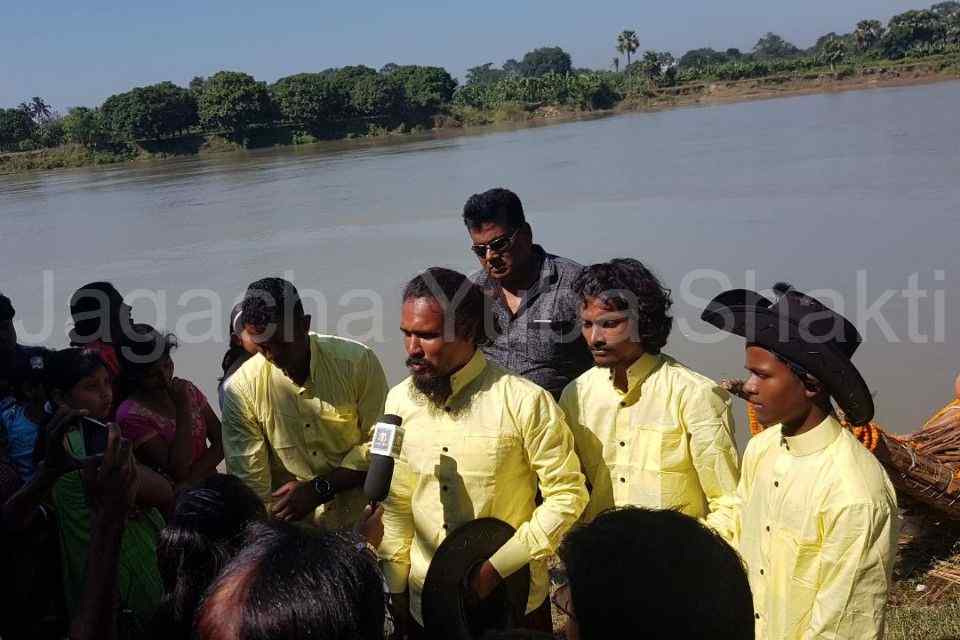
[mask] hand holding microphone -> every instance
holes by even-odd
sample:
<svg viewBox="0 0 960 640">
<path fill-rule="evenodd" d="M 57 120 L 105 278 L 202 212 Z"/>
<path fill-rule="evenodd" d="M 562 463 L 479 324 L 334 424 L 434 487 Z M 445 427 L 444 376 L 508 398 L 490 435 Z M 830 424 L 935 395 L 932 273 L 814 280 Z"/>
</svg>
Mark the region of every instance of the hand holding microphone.
<svg viewBox="0 0 960 640">
<path fill-rule="evenodd" d="M 391 414 L 385 414 L 375 427 L 370 450 L 370 464 L 364 484 L 364 493 L 373 505 L 382 502 L 388 496 L 394 468 L 395 458 L 399 457 L 402 447 L 403 438 L 402 417 Z"/>
</svg>

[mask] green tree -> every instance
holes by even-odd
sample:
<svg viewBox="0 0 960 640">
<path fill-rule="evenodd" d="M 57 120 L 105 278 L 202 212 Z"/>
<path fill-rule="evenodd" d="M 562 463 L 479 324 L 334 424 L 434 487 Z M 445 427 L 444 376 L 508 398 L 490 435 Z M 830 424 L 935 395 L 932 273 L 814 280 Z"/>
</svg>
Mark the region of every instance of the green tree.
<svg viewBox="0 0 960 640">
<path fill-rule="evenodd" d="M 753 54 L 759 59 L 770 59 L 787 58 L 799 56 L 802 52 L 794 45 L 776 34 L 769 32 L 759 39 L 753 49 Z"/>
<path fill-rule="evenodd" d="M 884 29 L 882 23 L 877 20 L 864 20 L 857 23 L 854 33 L 854 37 L 856 48 L 860 51 L 866 51 L 876 46 L 880 41 L 884 33 Z"/>
<path fill-rule="evenodd" d="M 943 39 L 946 34 L 946 22 L 939 14 L 926 10 L 912 10 L 895 16 L 889 21 L 887 29 L 880 43 L 881 50 L 884 56 L 891 59 L 901 58 L 913 47 L 926 44 L 932 44 Z"/>
<path fill-rule="evenodd" d="M 617 56 L 612 59 L 612 65 L 614 69 L 614 72 L 619 72 L 620 60 L 620 58 L 621 57 Z"/>
<path fill-rule="evenodd" d="M 640 71 L 647 77 L 654 81 L 661 77 L 662 68 L 660 55 L 655 51 L 649 50 L 644 53 L 640 63 Z"/>
<path fill-rule="evenodd" d="M 391 75 L 403 89 L 405 109 L 410 112 L 419 113 L 432 113 L 440 109 L 444 105 L 450 102 L 457 85 L 456 80 L 443 68 L 431 66 L 406 65 L 400 67 Z"/>
<path fill-rule="evenodd" d="M 823 44 L 821 55 L 823 59 L 829 63 L 832 71 L 835 71 L 835 66 L 843 62 L 846 54 L 847 46 L 844 40 L 839 37 L 834 37 Z"/>
<path fill-rule="evenodd" d="M 386 64 L 379 70 L 379 74 L 384 75 L 389 75 L 399 69 L 399 65 L 391 62 Z"/>
<path fill-rule="evenodd" d="M 726 59 L 730 61 L 735 61 L 741 59 L 743 56 L 742 52 L 737 48 L 728 48 L 725 52 Z"/>
<path fill-rule="evenodd" d="M 539 77 L 551 73 L 563 75 L 572 72 L 572 61 L 570 55 L 559 47 L 542 47 L 526 53 L 520 63 L 522 77 Z"/>
<path fill-rule="evenodd" d="M 467 70 L 465 86 L 468 86 L 493 84 L 507 77 L 508 73 L 502 69 L 493 68 L 493 63 L 489 62 L 484 64 L 473 67 Z"/>
<path fill-rule="evenodd" d="M 310 128 L 318 127 L 331 121 L 347 117 L 348 102 L 349 97 L 340 90 L 332 74 L 314 73 L 301 73 L 280 79 L 270 87 L 270 92 L 279 112 L 280 117 L 285 121 L 304 125 Z"/>
<path fill-rule="evenodd" d="M 84 107 L 76 107 L 69 110 L 62 120 L 65 138 L 67 142 L 93 147 L 105 143 L 108 139 L 108 135 L 101 111 Z"/>
<path fill-rule="evenodd" d="M 0 150 L 16 149 L 22 141 L 29 140 L 34 132 L 36 125 L 29 112 L 20 108 L 15 109 L 0 109 Z"/>
<path fill-rule="evenodd" d="M 242 138 L 249 127 L 258 125 L 269 124 L 274 117 L 274 106 L 265 83 L 256 81 L 252 76 L 241 72 L 220 71 L 209 78 L 198 101 L 200 122 L 206 127 L 225 129 L 235 138 Z"/>
<path fill-rule="evenodd" d="M 49 148 L 57 147 L 63 144 L 65 139 L 65 132 L 63 124 L 63 117 L 55 113 L 38 125 L 34 133 L 33 138 L 39 146 Z"/>
<path fill-rule="evenodd" d="M 350 95 L 350 104 L 353 111 L 358 114 L 366 117 L 395 115 L 401 108 L 403 101 L 403 88 L 390 76 L 374 75 L 360 78 L 354 83 Z"/>
<path fill-rule="evenodd" d="M 189 90 L 195 97 L 199 98 L 199 96 L 203 91 L 204 87 L 206 83 L 206 78 L 199 76 L 194 76 L 190 81 L 188 85 Z"/>
<path fill-rule="evenodd" d="M 617 37 L 617 44 L 616 51 L 622 55 L 626 54 L 627 64 L 628 68 L 631 63 L 631 57 L 639 48 L 639 40 L 635 31 L 631 30 L 623 30 Z"/>
<path fill-rule="evenodd" d="M 163 82 L 153 85 L 135 88 L 127 92 L 111 96 L 104 103 L 101 108 L 103 118 L 108 128 L 116 138 L 130 141 L 143 140 L 154 140 L 180 133 L 198 123 L 197 101 L 191 92 L 170 82 Z"/>
<path fill-rule="evenodd" d="M 713 65 L 717 65 L 725 63 L 728 59 L 728 55 L 717 51 L 711 48 L 701 48 L 688 51 L 680 59 L 678 63 L 681 68 L 701 68 Z"/>
<path fill-rule="evenodd" d="M 507 74 L 508 77 L 517 77 L 522 75 L 522 66 L 520 62 L 512 58 L 504 62 L 502 66 L 503 71 Z"/>
<path fill-rule="evenodd" d="M 939 16 L 946 18 L 956 16 L 960 16 L 960 2 L 953 0 L 942 2 L 933 5 L 930 9 L 931 11 Z"/>
</svg>

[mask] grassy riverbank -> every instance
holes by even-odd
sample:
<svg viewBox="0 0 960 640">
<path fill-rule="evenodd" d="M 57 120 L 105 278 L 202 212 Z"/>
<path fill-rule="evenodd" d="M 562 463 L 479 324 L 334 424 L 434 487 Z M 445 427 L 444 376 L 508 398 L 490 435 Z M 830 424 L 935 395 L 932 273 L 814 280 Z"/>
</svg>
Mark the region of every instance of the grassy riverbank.
<svg viewBox="0 0 960 640">
<path fill-rule="evenodd" d="M 860 67 L 850 66 L 734 81 L 718 81 L 690 83 L 626 98 L 608 110 L 584 110 L 545 104 L 506 103 L 488 111 L 453 104 L 442 113 L 415 125 L 379 120 L 360 120 L 345 122 L 318 135 L 306 135 L 287 127 L 255 129 L 245 143 L 246 149 L 315 143 L 326 140 L 394 138 L 407 134 L 444 129 L 461 130 L 465 133 L 481 131 L 483 126 L 507 123 L 532 125 L 545 122 L 570 120 L 590 115 L 605 115 L 628 112 L 661 110 L 700 105 L 720 104 L 809 94 L 903 86 L 960 79 L 960 57 L 955 55 L 895 63 L 884 63 Z M 0 175 L 33 171 L 139 161 L 237 151 L 245 147 L 219 134 L 187 136 L 150 143 L 112 145 L 99 148 L 71 145 L 28 152 L 0 154 Z"/>
</svg>

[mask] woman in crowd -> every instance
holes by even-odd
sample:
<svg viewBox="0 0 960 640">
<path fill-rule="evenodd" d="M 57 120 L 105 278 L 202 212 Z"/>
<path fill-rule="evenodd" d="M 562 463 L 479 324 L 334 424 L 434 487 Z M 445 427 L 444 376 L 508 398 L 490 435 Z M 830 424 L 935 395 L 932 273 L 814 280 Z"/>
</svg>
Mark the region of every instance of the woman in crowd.
<svg viewBox="0 0 960 640">
<path fill-rule="evenodd" d="M 77 431 L 69 431 L 69 423 L 84 415 L 99 420 L 106 420 L 112 408 L 111 378 L 103 362 L 97 354 L 77 347 L 54 352 L 48 360 L 45 372 L 48 396 L 60 407 L 60 420 L 51 420 L 40 456 L 43 460 L 34 482 L 22 491 L 39 496 L 45 484 L 52 484 L 53 503 L 60 536 L 65 594 L 68 612 L 73 617 L 83 588 L 86 562 L 91 540 L 91 512 L 78 468 L 81 459 L 87 456 L 84 440 Z M 137 473 L 139 484 L 135 499 L 135 508 L 128 516 L 122 539 L 119 561 L 120 626 L 122 635 L 128 636 L 146 628 L 163 594 L 157 561 L 157 541 L 164 522 L 158 508 L 168 509 L 173 499 L 172 485 L 161 476 L 138 464 Z M 71 453 L 64 451 L 61 435 L 66 427 L 71 441 Z M 31 510 L 28 506 L 13 512 L 28 515 Z M 69 419 L 63 419 L 64 412 L 68 412 Z"/>
<path fill-rule="evenodd" d="M 174 640 L 190 638 L 195 613 L 204 592 L 227 563 L 238 553 L 243 542 L 246 526 L 252 522 L 267 520 L 266 507 L 252 490 L 236 477 L 217 474 L 208 478 L 196 487 L 184 490 L 178 494 L 174 512 L 167 527 L 162 531 L 158 551 L 160 570 L 166 593 L 153 624 L 154 637 Z"/>
<path fill-rule="evenodd" d="M 117 421 L 124 437 L 132 441 L 137 459 L 173 480 L 176 485 L 192 486 L 214 474 L 223 457 L 220 421 L 199 389 L 189 381 L 174 377 L 174 365 L 170 353 L 176 346 L 176 338 L 171 334 L 164 335 L 145 323 L 132 326 L 133 336 L 129 345 L 120 350 L 123 373 L 123 386 L 127 397 L 117 410 Z"/>
<path fill-rule="evenodd" d="M 383 578 L 374 555 L 359 545 L 355 536 L 336 532 L 304 529 L 294 525 L 277 522 L 270 524 L 254 524 L 250 526 L 245 546 L 211 586 L 197 615 L 195 637 L 201 640 L 238 640 L 242 638 L 256 638 L 264 640 L 303 640 L 321 638 L 332 640 L 382 640 L 385 636 L 386 602 Z"/>
</svg>

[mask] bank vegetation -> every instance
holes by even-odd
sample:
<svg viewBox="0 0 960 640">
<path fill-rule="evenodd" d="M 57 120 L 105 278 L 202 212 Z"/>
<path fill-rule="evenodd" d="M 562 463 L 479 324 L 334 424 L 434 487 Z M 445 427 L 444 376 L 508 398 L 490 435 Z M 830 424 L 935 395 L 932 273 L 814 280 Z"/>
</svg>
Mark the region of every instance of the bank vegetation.
<svg viewBox="0 0 960 640">
<path fill-rule="evenodd" d="M 780 84 L 803 90 L 802 85 L 889 74 L 897 77 L 904 68 L 914 70 L 905 75 L 960 76 L 960 2 L 950 1 L 896 15 L 885 25 L 876 20 L 861 20 L 849 34 L 827 33 L 805 50 L 770 32 L 759 39 L 752 50 L 697 48 L 676 59 L 671 52 L 642 51 L 638 32 L 626 29 L 614 38 L 611 69 L 576 69 L 569 54 L 558 47 L 542 47 L 496 67 L 490 62 L 469 69 L 462 85 L 442 67 L 388 64 L 378 70 L 360 65 L 290 75 L 269 84 L 240 71 L 221 71 L 209 77 L 195 77 L 186 88 L 167 81 L 110 96 L 98 107 L 75 107 L 60 115 L 39 97 L 0 111 L 0 173 L 115 162 L 144 157 L 163 157 L 234 148 L 310 143 L 322 140 L 391 135 L 444 127 L 468 126 L 610 110 L 652 108 L 698 101 L 714 92 L 718 82 L 727 94 L 755 94 L 758 86 Z"/>
</svg>

